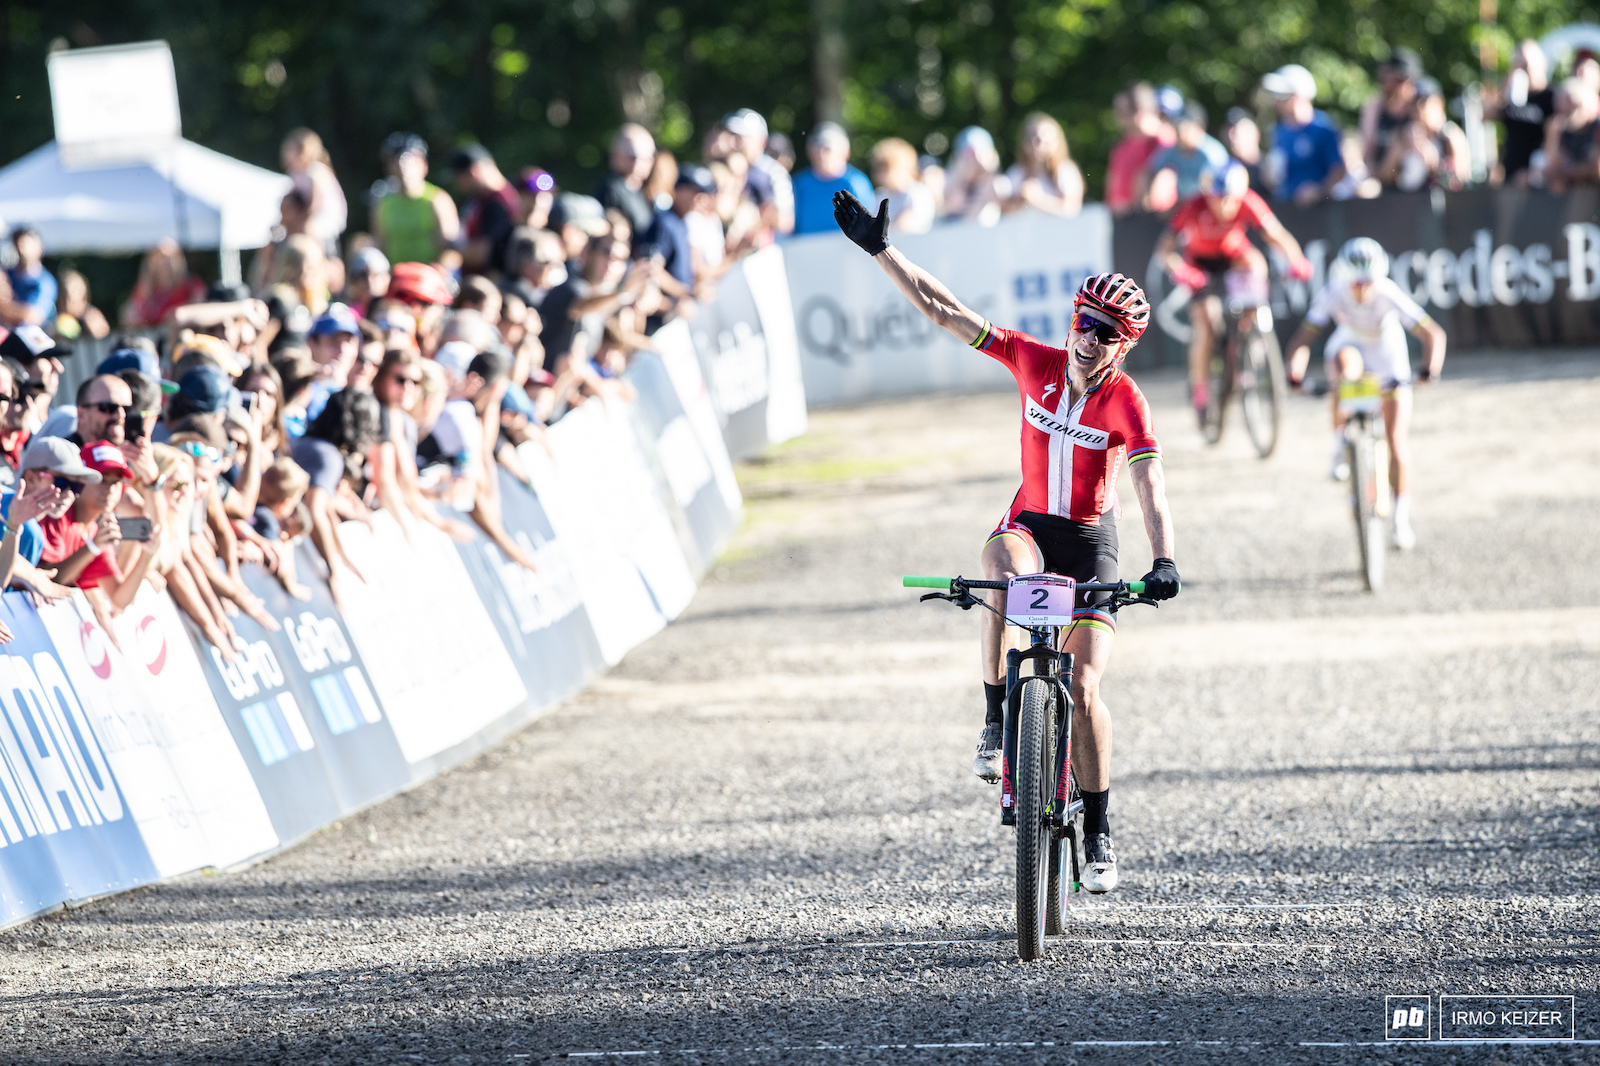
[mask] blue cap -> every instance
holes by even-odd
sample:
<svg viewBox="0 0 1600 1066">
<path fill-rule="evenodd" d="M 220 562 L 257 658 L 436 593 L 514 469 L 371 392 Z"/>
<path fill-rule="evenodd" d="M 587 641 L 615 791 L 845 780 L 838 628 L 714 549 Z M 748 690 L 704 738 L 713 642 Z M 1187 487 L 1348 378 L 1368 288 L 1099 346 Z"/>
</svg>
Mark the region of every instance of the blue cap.
<svg viewBox="0 0 1600 1066">
<path fill-rule="evenodd" d="M 359 336 L 359 328 L 357 316 L 348 306 L 342 303 L 332 303 L 324 313 L 313 321 L 307 336 L 315 337 L 341 333 Z"/>
<path fill-rule="evenodd" d="M 677 186 L 689 186 L 703 193 L 714 194 L 718 191 L 715 180 L 710 170 L 702 166 L 691 164 L 686 164 L 680 167 L 676 183 Z"/>
<path fill-rule="evenodd" d="M 1156 91 L 1156 95 L 1158 107 L 1162 114 L 1170 119 L 1176 119 L 1182 115 L 1184 108 L 1184 98 L 1180 91 L 1170 85 L 1163 85 Z"/>
<path fill-rule="evenodd" d="M 222 371 L 212 366 L 198 366 L 184 373 L 179 382 L 179 395 L 188 398 L 200 412 L 215 413 L 224 410 L 227 406 L 231 390 L 231 379 Z"/>
<path fill-rule="evenodd" d="M 95 370 L 96 375 L 114 375 L 126 370 L 137 370 L 159 380 L 159 360 L 155 353 L 143 349 L 123 348 L 114 351 L 102 360 Z"/>
</svg>

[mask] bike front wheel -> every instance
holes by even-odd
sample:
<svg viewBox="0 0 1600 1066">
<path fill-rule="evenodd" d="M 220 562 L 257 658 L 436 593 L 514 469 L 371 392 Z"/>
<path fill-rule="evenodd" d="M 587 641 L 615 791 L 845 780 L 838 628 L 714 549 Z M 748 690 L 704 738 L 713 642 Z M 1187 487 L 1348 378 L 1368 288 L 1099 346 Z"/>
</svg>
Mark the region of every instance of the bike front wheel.
<svg viewBox="0 0 1600 1066">
<path fill-rule="evenodd" d="M 1385 550 L 1383 520 L 1379 513 L 1378 498 L 1379 487 L 1374 444 L 1367 426 L 1352 424 L 1353 434 L 1347 446 L 1351 475 L 1352 509 L 1356 527 L 1363 580 L 1368 591 L 1377 592 L 1382 588 L 1384 577 Z"/>
<path fill-rule="evenodd" d="M 1031 962 L 1043 956 L 1045 942 L 1053 836 L 1051 816 L 1057 789 L 1056 768 L 1055 688 L 1048 678 L 1027 678 L 1023 683 L 1018 724 L 1015 800 L 1017 863 L 1016 884 L 1018 958 Z"/>
<path fill-rule="evenodd" d="M 1280 348 L 1274 333 L 1255 327 L 1240 334 L 1241 355 L 1239 381 L 1242 408 L 1248 434 L 1260 457 L 1266 459 L 1273 453 L 1278 439 L 1288 387 Z"/>
</svg>

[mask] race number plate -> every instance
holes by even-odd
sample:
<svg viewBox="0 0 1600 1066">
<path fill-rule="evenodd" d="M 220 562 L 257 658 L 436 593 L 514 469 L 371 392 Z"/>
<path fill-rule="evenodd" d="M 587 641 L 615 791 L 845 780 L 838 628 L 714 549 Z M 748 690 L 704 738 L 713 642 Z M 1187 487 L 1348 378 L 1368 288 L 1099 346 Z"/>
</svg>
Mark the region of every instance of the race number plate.
<svg viewBox="0 0 1600 1066">
<path fill-rule="evenodd" d="M 1006 623 L 1028 627 L 1051 626 L 1065 626 L 1071 623 L 1076 582 L 1071 578 L 1052 574 L 1017 575 L 1009 580 L 1006 603 Z"/>
<path fill-rule="evenodd" d="M 1381 388 L 1375 376 L 1367 375 L 1355 381 L 1341 381 L 1338 385 L 1338 407 L 1341 414 L 1376 413 L 1381 409 Z"/>
</svg>

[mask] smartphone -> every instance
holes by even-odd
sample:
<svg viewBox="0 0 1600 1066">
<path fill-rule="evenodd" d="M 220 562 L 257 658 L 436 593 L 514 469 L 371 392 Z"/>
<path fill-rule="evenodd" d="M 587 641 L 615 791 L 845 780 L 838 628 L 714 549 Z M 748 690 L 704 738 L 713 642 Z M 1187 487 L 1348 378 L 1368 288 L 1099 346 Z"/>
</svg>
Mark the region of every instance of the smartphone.
<svg viewBox="0 0 1600 1066">
<path fill-rule="evenodd" d="M 244 410 L 248 411 L 252 410 L 256 399 L 256 393 L 253 391 L 240 391 L 240 397 L 241 405 Z"/>
<path fill-rule="evenodd" d="M 150 539 L 152 531 L 152 519 L 141 517 L 120 517 L 118 522 L 123 540 L 127 540 L 144 542 Z"/>
<path fill-rule="evenodd" d="M 146 436 L 146 414 L 142 412 L 136 413 L 130 412 L 125 415 L 125 436 L 127 440 L 133 441 Z"/>
</svg>

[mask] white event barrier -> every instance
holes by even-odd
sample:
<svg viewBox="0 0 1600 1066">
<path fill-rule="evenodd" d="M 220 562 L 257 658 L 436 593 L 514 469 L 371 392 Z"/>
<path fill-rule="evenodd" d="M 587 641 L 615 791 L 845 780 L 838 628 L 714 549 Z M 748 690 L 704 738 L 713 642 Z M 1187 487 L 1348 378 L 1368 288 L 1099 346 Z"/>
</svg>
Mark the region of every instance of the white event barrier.
<svg viewBox="0 0 1600 1066">
<path fill-rule="evenodd" d="M 882 397 L 1010 386 L 1012 378 L 1003 366 L 970 350 L 919 314 L 871 259 L 839 233 L 796 237 L 783 244 L 807 403 L 818 405 L 858 402 Z M 965 303 L 1000 326 L 1022 330 L 1048 343 L 1064 343 L 1073 294 L 1084 276 L 1111 269 L 1111 215 L 1102 205 L 1093 204 L 1071 219 L 1027 211 L 1009 216 L 992 228 L 964 222 L 941 226 L 924 235 L 893 237 L 895 246 L 946 284 Z"/>
</svg>

